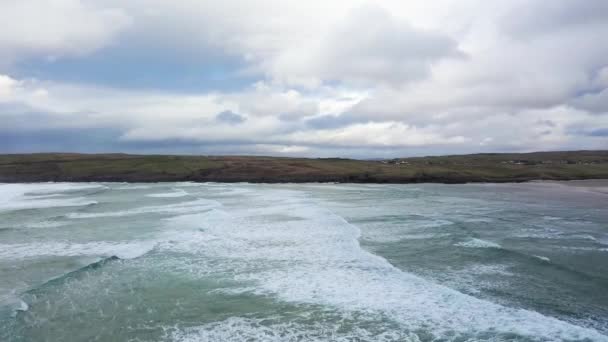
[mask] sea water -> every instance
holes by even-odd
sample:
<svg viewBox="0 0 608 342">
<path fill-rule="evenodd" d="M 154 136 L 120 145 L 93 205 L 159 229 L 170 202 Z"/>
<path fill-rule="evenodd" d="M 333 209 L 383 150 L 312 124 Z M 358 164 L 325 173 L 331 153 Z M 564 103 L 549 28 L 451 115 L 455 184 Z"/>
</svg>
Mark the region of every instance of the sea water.
<svg viewBox="0 0 608 342">
<path fill-rule="evenodd" d="M 449 185 L 429 184 L 404 185 L 286 184 L 282 185 L 195 183 L 131 184 L 105 183 L 0 184 L 0 341 L 608 341 L 608 195 L 596 186 L 571 186 L 561 183 Z"/>
</svg>

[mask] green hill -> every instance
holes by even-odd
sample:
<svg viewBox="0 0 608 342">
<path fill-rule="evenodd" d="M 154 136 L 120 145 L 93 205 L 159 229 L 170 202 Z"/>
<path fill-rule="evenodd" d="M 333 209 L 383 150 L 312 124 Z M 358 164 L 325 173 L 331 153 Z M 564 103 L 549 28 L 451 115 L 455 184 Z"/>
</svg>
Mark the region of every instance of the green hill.
<svg viewBox="0 0 608 342">
<path fill-rule="evenodd" d="M 155 182 L 170 181 L 263 182 L 273 183 L 288 182 L 345 182 L 368 183 L 406 183 L 427 182 L 450 183 L 477 182 L 516 182 L 534 180 L 563 180 L 608 178 L 608 151 L 567 151 L 563 152 L 539 152 L 520 154 L 479 154 L 404 158 L 385 160 L 359 160 L 335 158 L 321 159 L 239 156 L 197 156 L 57 153 L 0 155 L 0 182 L 87 181 Z"/>
</svg>

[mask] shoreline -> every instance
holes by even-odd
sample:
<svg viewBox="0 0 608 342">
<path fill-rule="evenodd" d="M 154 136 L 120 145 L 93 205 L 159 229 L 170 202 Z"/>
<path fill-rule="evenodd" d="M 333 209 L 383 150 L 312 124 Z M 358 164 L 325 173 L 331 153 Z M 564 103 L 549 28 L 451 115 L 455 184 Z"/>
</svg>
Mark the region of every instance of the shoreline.
<svg viewBox="0 0 608 342">
<path fill-rule="evenodd" d="M 71 183 L 100 183 L 123 184 L 152 184 L 175 183 L 190 183 L 203 184 L 207 183 L 216 184 L 264 184 L 271 185 L 280 184 L 293 185 L 300 184 L 321 185 L 325 184 L 330 185 L 340 184 L 363 185 L 367 184 L 378 185 L 397 185 L 420 184 L 464 185 L 469 184 L 473 185 L 480 184 L 522 184 L 526 183 L 548 185 L 560 185 L 575 188 L 594 190 L 596 185 L 572 184 L 574 182 L 598 182 L 597 186 L 606 187 L 606 190 L 596 191 L 608 194 L 608 178 L 594 178 L 592 179 L 575 179 L 555 180 L 537 179 L 512 181 L 508 180 L 500 181 L 478 181 L 456 182 L 434 182 L 430 181 L 412 182 L 351 182 L 329 181 L 278 181 L 274 182 L 260 181 L 196 181 L 188 180 L 134 181 L 108 180 L 51 180 L 29 181 L 0 181 L 0 184 L 18 184 Z"/>
</svg>

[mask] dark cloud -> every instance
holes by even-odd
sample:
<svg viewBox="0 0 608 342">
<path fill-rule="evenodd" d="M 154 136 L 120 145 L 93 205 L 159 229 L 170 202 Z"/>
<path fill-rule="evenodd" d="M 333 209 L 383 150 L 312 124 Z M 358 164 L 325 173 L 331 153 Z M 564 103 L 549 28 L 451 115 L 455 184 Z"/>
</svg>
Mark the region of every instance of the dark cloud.
<svg viewBox="0 0 608 342">
<path fill-rule="evenodd" d="M 596 137 L 608 137 L 608 128 L 599 128 L 601 129 L 596 129 L 589 132 L 588 133 L 587 135 L 589 136 Z"/>
<path fill-rule="evenodd" d="M 597 137 L 608 137 L 608 127 L 596 128 L 592 128 L 587 126 L 579 125 L 574 125 L 567 128 L 566 131 L 568 134 L 576 136 Z"/>
<path fill-rule="evenodd" d="M 571 105 L 577 108 L 589 111 L 595 113 L 608 113 L 608 88 L 595 92 L 591 92 L 583 94 L 577 97 L 571 101 Z"/>
<path fill-rule="evenodd" d="M 536 124 L 540 126 L 552 127 L 556 127 L 556 123 L 551 120 L 537 120 Z"/>
<path fill-rule="evenodd" d="M 305 120 L 306 125 L 311 128 L 318 129 L 333 129 L 348 126 L 352 124 L 358 122 L 362 121 L 348 114 L 342 114 L 340 115 L 325 115 Z"/>
<path fill-rule="evenodd" d="M 605 24 L 608 17 L 608 1 L 602 0 L 558 0 L 552 1 L 538 0 L 524 2 L 519 6 L 512 9 L 503 19 L 503 25 L 509 33 L 522 38 L 528 38 L 540 34 L 553 34 L 557 31 L 596 23 Z"/>
<path fill-rule="evenodd" d="M 55 127 L 68 126 L 74 123 L 73 117 L 66 121 L 66 116 L 58 115 L 54 115 L 54 113 L 34 108 L 25 104 L 16 102 L 9 102 L 7 103 L 0 103 L 0 120 L 2 120 L 2 126 L 0 130 L 13 132 L 20 131 L 36 131 L 48 129 Z"/>
<path fill-rule="evenodd" d="M 245 117 L 239 114 L 233 112 L 229 110 L 216 114 L 216 121 L 224 123 L 232 124 L 234 125 L 242 123 L 246 121 Z"/>
<path fill-rule="evenodd" d="M 122 132 L 115 129 L 88 128 L 90 129 L 32 129 L 24 131 L 22 130 L 8 130 L 0 129 L 0 153 L 19 153 L 42 152 L 72 152 L 93 153 L 121 151 L 121 145 L 118 138 Z"/>
<path fill-rule="evenodd" d="M 0 127 L 0 153 L 47 152 L 104 152 L 118 150 L 121 146 L 119 138 L 123 133 L 120 127 L 107 127 L 98 122 L 96 127 L 92 126 L 93 122 L 86 118 L 96 115 L 91 112 L 65 113 L 58 113 L 41 110 L 21 103 L 10 102 L 8 103 L 0 103 L 0 119 L 2 123 Z"/>
</svg>

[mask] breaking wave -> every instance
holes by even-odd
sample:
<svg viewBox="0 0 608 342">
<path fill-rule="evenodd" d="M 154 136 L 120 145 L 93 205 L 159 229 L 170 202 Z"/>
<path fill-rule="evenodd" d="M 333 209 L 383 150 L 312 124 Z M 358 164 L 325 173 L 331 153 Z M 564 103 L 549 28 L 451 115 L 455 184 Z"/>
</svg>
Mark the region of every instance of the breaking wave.
<svg viewBox="0 0 608 342">
<path fill-rule="evenodd" d="M 197 200 L 166 205 L 152 206 L 141 207 L 127 210 L 112 211 L 106 212 L 82 213 L 70 213 L 66 215 L 67 218 L 74 219 L 98 218 L 101 217 L 117 217 L 135 215 L 150 213 L 172 213 L 176 214 L 183 213 L 190 213 L 199 212 L 212 209 L 220 205 L 217 201 L 202 199 L 197 199 Z"/>
<path fill-rule="evenodd" d="M 345 312 L 359 312 L 390 317 L 399 323 L 402 328 L 411 333 L 424 329 L 437 339 L 474 339 L 513 334 L 547 340 L 561 339 L 607 341 L 607 337 L 594 330 L 577 326 L 531 311 L 506 307 L 473 297 L 397 269 L 384 259 L 362 249 L 359 244 L 359 229 L 333 213 L 317 205 L 312 201 L 295 193 L 267 191 L 259 206 L 227 211 L 217 210 L 204 214 L 178 216 L 167 223 L 175 229 L 170 242 L 159 248 L 201 255 L 230 263 L 236 280 L 255 285 L 242 287 L 241 292 L 273 297 L 286 302 L 329 306 Z M 211 340 L 215 337 L 237 340 L 265 336 L 267 329 L 238 318 L 173 335 L 179 341 Z M 462 247 L 485 248 L 500 248 L 498 244 L 478 239 L 463 243 Z M 263 218 L 285 212 L 296 219 L 274 223 Z M 298 338 L 297 328 L 288 325 L 279 327 L 290 338 Z"/>
<path fill-rule="evenodd" d="M 100 241 L 84 243 L 56 242 L 38 242 L 14 244 L 0 244 L 0 259 L 16 260 L 36 257 L 51 256 L 116 256 L 122 259 L 130 259 L 138 257 L 152 250 L 155 244 L 155 241 L 144 241 L 114 242 Z"/>
</svg>

